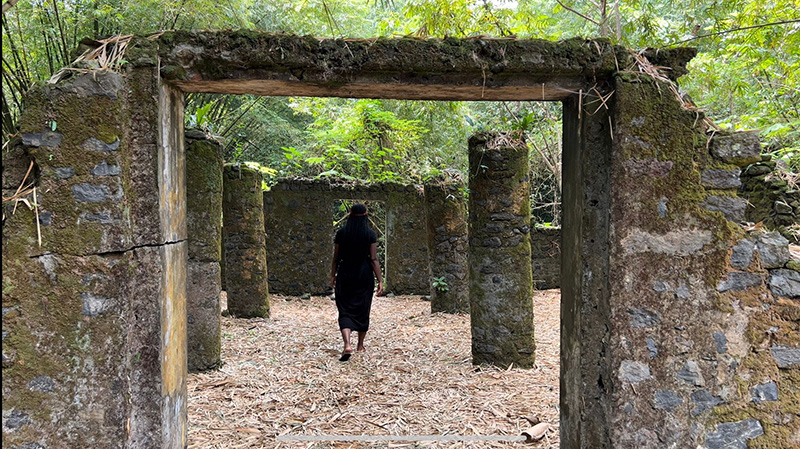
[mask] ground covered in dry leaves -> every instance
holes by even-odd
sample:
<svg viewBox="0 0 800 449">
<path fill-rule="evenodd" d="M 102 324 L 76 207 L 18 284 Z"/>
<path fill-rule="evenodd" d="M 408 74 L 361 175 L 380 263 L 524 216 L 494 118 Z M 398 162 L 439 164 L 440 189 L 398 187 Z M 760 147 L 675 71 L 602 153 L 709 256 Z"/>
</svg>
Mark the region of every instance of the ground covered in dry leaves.
<svg viewBox="0 0 800 449">
<path fill-rule="evenodd" d="M 337 361 L 342 348 L 334 302 L 325 296 L 306 300 L 271 295 L 272 319 L 222 319 L 222 356 L 225 363 L 221 370 L 190 375 L 188 380 L 189 402 L 189 448 L 288 448 L 445 447 L 449 448 L 510 447 L 558 448 L 559 348 L 559 290 L 537 291 L 534 300 L 537 363 L 533 370 L 471 365 L 469 315 L 430 314 L 430 304 L 417 296 L 379 297 L 374 300 L 366 353 L 357 353 L 347 362 Z M 534 418 L 553 424 L 542 441 L 528 445 L 520 442 L 280 442 L 277 436 L 312 435 L 520 435 Z"/>
</svg>

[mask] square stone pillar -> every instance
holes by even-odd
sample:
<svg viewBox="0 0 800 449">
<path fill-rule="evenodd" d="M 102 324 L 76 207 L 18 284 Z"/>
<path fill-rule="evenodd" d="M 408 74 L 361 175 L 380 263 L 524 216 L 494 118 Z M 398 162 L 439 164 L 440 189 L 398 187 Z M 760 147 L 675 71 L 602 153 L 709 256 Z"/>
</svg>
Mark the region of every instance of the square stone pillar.
<svg viewBox="0 0 800 449">
<path fill-rule="evenodd" d="M 469 143 L 469 259 L 470 305 L 473 364 L 488 363 L 505 367 L 513 363 L 517 367 L 533 367 L 535 355 L 530 240 L 530 220 L 528 150 L 526 143 L 513 134 L 481 133 L 470 138 Z"/>
<path fill-rule="evenodd" d="M 218 142 L 206 139 L 204 133 L 195 130 L 187 132 L 186 157 L 187 161 L 188 269 L 187 296 L 187 360 L 189 370 L 196 371 L 211 369 L 219 366 L 221 362 L 220 354 L 221 350 L 220 303 L 221 282 L 220 267 L 222 231 L 222 170 L 223 164 L 222 149 Z"/>
<path fill-rule="evenodd" d="M 40 84 L 27 94 L 20 121 L 22 143 L 11 153 L 25 160 L 20 173 L 7 173 L 4 159 L 4 198 L 21 183 L 30 160 L 35 162 L 25 185 L 35 181 L 36 191 L 22 196 L 37 208 L 31 211 L 23 203 L 7 210 L 3 233 L 3 444 L 12 447 L 184 447 L 186 443 L 186 346 L 185 329 L 186 238 L 183 148 L 182 94 L 160 85 L 155 67 L 144 63 L 121 74 L 108 71 L 78 74 L 55 84 Z"/>
<path fill-rule="evenodd" d="M 463 182 L 447 182 L 441 178 L 425 184 L 425 202 L 427 218 L 428 244 L 430 258 L 431 280 L 431 312 L 464 313 L 469 312 L 469 285 L 467 215 L 467 203 L 464 192 L 466 187 Z M 436 286 L 437 280 L 443 280 L 443 285 Z"/>
<path fill-rule="evenodd" d="M 226 284 L 228 299 L 228 309 L 231 315 L 242 318 L 259 317 L 269 317 L 269 307 L 262 185 L 262 177 L 259 171 L 243 165 L 227 164 L 223 171 L 223 233 L 226 269 Z"/>
</svg>

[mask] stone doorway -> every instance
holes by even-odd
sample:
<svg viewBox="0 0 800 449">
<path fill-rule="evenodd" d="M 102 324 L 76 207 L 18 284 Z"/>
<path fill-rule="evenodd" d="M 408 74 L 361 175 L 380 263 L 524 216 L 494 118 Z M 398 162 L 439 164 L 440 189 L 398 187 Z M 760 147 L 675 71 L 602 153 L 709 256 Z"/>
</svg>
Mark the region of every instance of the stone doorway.
<svg viewBox="0 0 800 449">
<path fill-rule="evenodd" d="M 708 136 L 701 117 L 675 96 L 666 80 L 680 77 L 695 51 L 678 48 L 644 53 L 654 65 L 671 68 L 661 80 L 637 70 L 637 56 L 606 41 L 571 40 L 559 42 L 507 39 L 415 39 L 335 40 L 244 32 L 170 32 L 130 42 L 123 73 L 77 74 L 59 84 L 37 87 L 28 96 L 22 120 L 21 179 L 32 156 L 39 175 L 37 211 L 21 211 L 3 226 L 4 330 L 10 333 L 4 341 L 4 381 L 4 418 L 11 417 L 13 444 L 41 442 L 75 446 L 182 447 L 186 445 L 186 294 L 187 240 L 183 96 L 186 92 L 444 100 L 512 100 L 563 102 L 563 190 L 560 418 L 562 448 L 637 447 L 656 441 L 668 447 L 740 443 L 760 436 L 778 446 L 786 441 L 776 421 L 735 385 L 757 378 L 778 391 L 774 404 L 791 403 L 798 354 L 792 298 L 771 297 L 766 283 L 790 278 L 780 262 L 768 276 L 754 266 L 730 267 L 730 243 L 742 239 L 743 231 L 722 215 L 720 199 L 736 204 L 735 195 L 702 184 L 700 172 L 759 161 L 758 145 L 738 135 Z M 764 339 L 735 327 L 731 315 L 788 331 Z M 76 397 L 93 410 L 91 414 L 65 414 Z M 47 377 L 65 393 L 56 395 L 41 376 Z"/>
</svg>

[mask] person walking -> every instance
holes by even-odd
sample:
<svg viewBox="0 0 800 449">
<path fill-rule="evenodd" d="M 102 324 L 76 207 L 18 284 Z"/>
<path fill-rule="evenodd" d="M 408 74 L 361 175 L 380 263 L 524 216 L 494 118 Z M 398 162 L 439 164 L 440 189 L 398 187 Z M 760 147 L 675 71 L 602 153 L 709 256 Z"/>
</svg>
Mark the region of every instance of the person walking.
<svg viewBox="0 0 800 449">
<path fill-rule="evenodd" d="M 351 207 L 346 223 L 335 235 L 333 260 L 331 272 L 331 286 L 335 292 L 335 300 L 338 311 L 338 322 L 344 344 L 340 361 L 347 361 L 354 352 L 351 343 L 351 332 L 358 332 L 358 340 L 356 351 L 361 352 L 365 350 L 364 341 L 368 330 L 374 285 L 374 276 L 378 281 L 376 296 L 383 295 L 383 282 L 380 263 L 377 257 L 377 236 L 369 224 L 367 207 L 362 204 L 356 204 Z"/>
</svg>

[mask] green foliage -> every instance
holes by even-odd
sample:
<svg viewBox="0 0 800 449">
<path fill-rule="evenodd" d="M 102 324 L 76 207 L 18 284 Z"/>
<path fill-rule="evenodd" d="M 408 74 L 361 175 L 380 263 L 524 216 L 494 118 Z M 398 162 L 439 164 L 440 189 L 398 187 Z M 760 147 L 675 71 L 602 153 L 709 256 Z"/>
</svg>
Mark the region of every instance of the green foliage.
<svg viewBox="0 0 800 449">
<path fill-rule="evenodd" d="M 577 36 L 604 36 L 631 48 L 695 45 L 700 50 L 681 86 L 720 126 L 733 129 L 760 129 L 766 151 L 796 171 L 800 152 L 800 30 L 797 0 L 758 2 L 739 0 L 703 1 L 699 0 L 592 2 L 537 0 L 414 0 L 333 2 L 329 0 L 289 0 L 284 2 L 185 0 L 22 0 L 3 15 L 3 78 L 2 117 L 4 141 L 14 133 L 23 95 L 35 81 L 44 80 L 78 56 L 73 51 L 83 37 L 99 38 L 117 34 L 148 34 L 167 29 L 201 29 L 242 28 L 333 37 L 363 37 L 407 35 L 430 37 L 508 36 L 555 39 Z M 185 111 L 188 125 L 200 127 L 224 139 L 226 161 L 252 160 L 277 171 L 267 179 L 285 175 L 340 176 L 371 180 L 419 181 L 447 169 L 466 170 L 466 139 L 477 130 L 524 130 L 531 152 L 533 214 L 537 222 L 558 222 L 560 198 L 560 112 L 557 105 L 524 102 L 490 103 L 324 99 L 189 94 Z"/>
<path fill-rule="evenodd" d="M 444 276 L 440 276 L 442 277 L 435 277 L 433 278 L 432 287 L 437 291 L 443 293 L 445 293 L 449 291 L 449 287 L 446 281 Z"/>
</svg>

